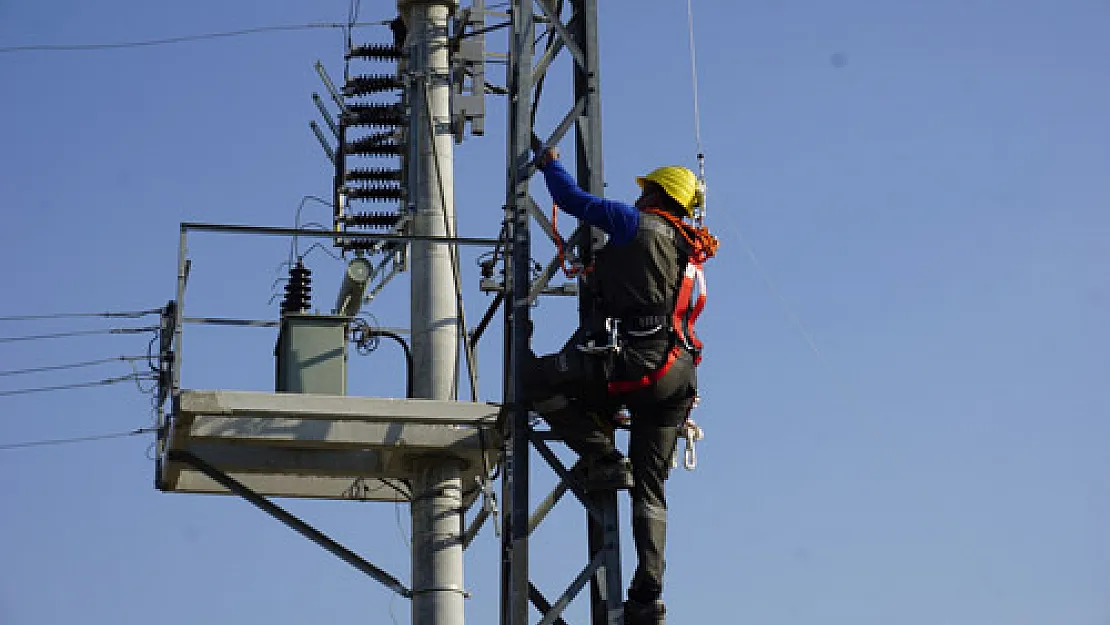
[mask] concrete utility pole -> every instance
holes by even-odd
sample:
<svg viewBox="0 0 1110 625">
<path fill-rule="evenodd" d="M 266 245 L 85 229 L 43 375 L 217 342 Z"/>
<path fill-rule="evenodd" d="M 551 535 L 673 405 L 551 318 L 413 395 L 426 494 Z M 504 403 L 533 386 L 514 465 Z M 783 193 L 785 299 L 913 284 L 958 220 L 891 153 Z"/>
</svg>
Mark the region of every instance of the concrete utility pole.
<svg viewBox="0 0 1110 625">
<path fill-rule="evenodd" d="M 409 208 L 413 211 L 412 235 L 450 237 L 456 234 L 453 200 L 453 138 L 450 128 L 448 18 L 458 8 L 458 0 L 398 0 L 398 8 L 407 25 L 405 86 L 409 106 L 407 175 Z M 461 533 L 462 486 L 458 461 L 449 457 L 428 456 L 415 461 L 412 506 L 412 624 L 417 625 L 460 625 L 464 623 L 463 552 Z M 411 340 L 414 365 L 413 395 L 417 398 L 448 400 L 455 399 L 458 373 L 459 324 L 454 268 L 455 246 L 414 240 L 411 244 Z"/>
</svg>

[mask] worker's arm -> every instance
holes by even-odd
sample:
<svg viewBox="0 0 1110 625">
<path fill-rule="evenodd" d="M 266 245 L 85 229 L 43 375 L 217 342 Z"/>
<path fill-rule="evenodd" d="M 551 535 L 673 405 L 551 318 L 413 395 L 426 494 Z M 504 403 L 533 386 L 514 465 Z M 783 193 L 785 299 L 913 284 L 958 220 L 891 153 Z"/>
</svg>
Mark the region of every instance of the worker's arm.
<svg viewBox="0 0 1110 625">
<path fill-rule="evenodd" d="M 582 190 L 557 159 L 543 159 L 542 169 L 549 192 L 559 208 L 591 225 L 599 228 L 608 234 L 612 245 L 622 245 L 634 239 L 639 223 L 639 210 L 632 206 L 618 201 L 597 197 Z"/>
</svg>

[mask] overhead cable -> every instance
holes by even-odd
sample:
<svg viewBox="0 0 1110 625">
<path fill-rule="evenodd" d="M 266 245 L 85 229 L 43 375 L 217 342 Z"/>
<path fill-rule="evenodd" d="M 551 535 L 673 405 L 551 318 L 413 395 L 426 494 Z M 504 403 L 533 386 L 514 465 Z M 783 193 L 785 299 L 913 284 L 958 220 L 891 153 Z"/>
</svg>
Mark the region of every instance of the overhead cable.
<svg viewBox="0 0 1110 625">
<path fill-rule="evenodd" d="M 140 375 L 132 373 L 123 376 L 107 378 L 95 381 L 72 383 L 68 384 L 29 388 L 5 390 L 0 390 L 0 397 L 37 393 L 112 385 L 124 382 L 133 381 L 137 383 L 141 380 L 152 380 L 157 379 L 152 375 Z"/>
<path fill-rule="evenodd" d="M 0 54 L 20 52 L 49 51 L 93 51 L 153 46 L 182 43 L 266 33 L 298 31 L 325 28 L 346 29 L 352 27 L 386 25 L 388 21 L 379 22 L 339 23 L 313 23 L 264 26 L 228 31 L 190 35 L 140 41 L 107 43 L 81 44 L 41 44 L 0 47 Z"/>
<path fill-rule="evenodd" d="M 33 315 L 0 316 L 0 321 L 21 321 L 40 320 L 61 319 L 84 318 L 140 318 L 146 316 L 158 314 L 162 312 L 161 308 L 136 311 L 110 312 L 82 313 L 60 313 Z"/>
<path fill-rule="evenodd" d="M 0 371 L 0 377 L 12 376 L 73 369 L 94 366 L 114 362 L 123 362 L 147 360 L 149 356 L 118 356 L 113 357 L 67 364 L 46 366 L 14 370 Z"/>
<path fill-rule="evenodd" d="M 130 437 L 147 433 L 155 432 L 157 428 L 145 427 L 129 431 L 86 436 L 56 439 L 47 439 L 4 444 L 0 444 L 0 451 L 4 451 L 37 447 L 44 447 L 87 442 L 99 441 Z"/>
<path fill-rule="evenodd" d="M 159 326 L 148 326 L 146 327 L 120 328 L 113 328 L 89 330 L 83 330 L 34 335 L 7 337 L 0 337 L 0 343 L 5 343 L 52 339 L 107 334 L 135 334 L 160 330 Z"/>
</svg>

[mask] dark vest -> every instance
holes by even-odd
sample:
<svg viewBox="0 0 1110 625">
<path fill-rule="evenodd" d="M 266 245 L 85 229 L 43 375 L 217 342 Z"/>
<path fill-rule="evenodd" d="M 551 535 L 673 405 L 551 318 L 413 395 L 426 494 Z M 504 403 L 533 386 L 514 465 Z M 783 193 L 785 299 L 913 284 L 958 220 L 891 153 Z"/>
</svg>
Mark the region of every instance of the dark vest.
<svg viewBox="0 0 1110 625">
<path fill-rule="evenodd" d="M 689 252 L 689 246 L 670 223 L 655 215 L 641 212 L 638 230 L 633 240 L 621 246 L 607 244 L 598 251 L 591 282 L 599 301 L 599 312 L 604 316 L 629 320 L 640 317 L 661 316 L 669 319 L 675 305 L 675 300 Z"/>
</svg>

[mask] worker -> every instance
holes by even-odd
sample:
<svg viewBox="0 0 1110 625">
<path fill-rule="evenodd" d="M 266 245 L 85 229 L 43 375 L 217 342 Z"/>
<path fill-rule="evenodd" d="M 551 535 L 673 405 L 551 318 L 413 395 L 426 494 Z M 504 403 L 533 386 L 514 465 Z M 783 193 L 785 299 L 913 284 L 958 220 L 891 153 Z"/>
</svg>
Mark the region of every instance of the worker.
<svg viewBox="0 0 1110 625">
<path fill-rule="evenodd" d="M 633 205 L 594 196 L 581 189 L 559 162 L 558 150 L 549 146 L 536 159 L 553 200 L 560 209 L 607 233 L 609 241 L 596 253 L 596 263 L 584 273 L 584 284 L 595 305 L 586 327 L 579 328 L 559 352 L 541 358 L 534 355 L 524 379 L 532 406 L 549 424 L 554 434 L 582 457 L 585 489 L 631 489 L 632 525 L 637 562 L 624 607 L 626 625 L 663 625 L 666 609 L 662 599 L 667 521 L 666 487 L 679 432 L 697 399 L 696 364 L 700 359 L 700 345 L 690 327 L 699 312 L 681 301 L 680 293 L 690 300 L 688 262 L 701 262 L 715 251 L 716 240 L 682 222 L 703 199 L 695 174 L 685 167 L 666 166 L 636 179 L 643 192 Z M 631 416 L 628 458 L 615 449 L 611 417 L 623 406 Z"/>
</svg>

